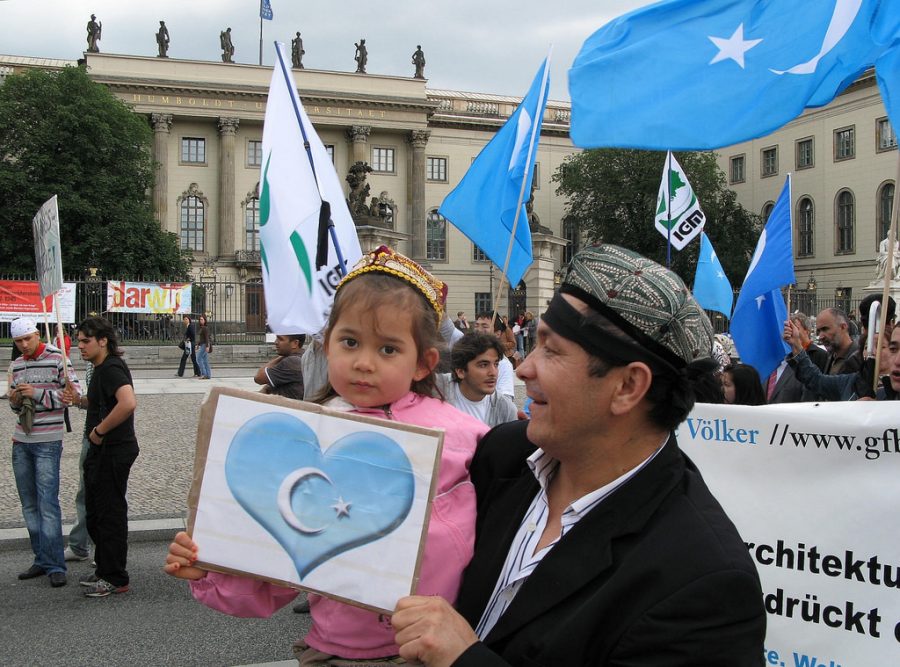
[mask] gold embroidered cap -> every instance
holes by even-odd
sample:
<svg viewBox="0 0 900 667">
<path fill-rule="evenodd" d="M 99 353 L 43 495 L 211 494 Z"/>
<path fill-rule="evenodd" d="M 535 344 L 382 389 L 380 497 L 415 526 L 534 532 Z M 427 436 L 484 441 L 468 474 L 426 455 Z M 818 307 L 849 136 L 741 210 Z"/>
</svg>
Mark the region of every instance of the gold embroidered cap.
<svg viewBox="0 0 900 667">
<path fill-rule="evenodd" d="M 347 283 L 357 277 L 367 273 L 376 272 L 388 274 L 403 280 L 422 293 L 437 313 L 439 323 L 443 317 L 448 289 L 446 283 L 436 278 L 414 261 L 386 246 L 382 245 L 362 257 L 350 272 L 340 282 L 337 287 L 338 292 Z"/>
</svg>

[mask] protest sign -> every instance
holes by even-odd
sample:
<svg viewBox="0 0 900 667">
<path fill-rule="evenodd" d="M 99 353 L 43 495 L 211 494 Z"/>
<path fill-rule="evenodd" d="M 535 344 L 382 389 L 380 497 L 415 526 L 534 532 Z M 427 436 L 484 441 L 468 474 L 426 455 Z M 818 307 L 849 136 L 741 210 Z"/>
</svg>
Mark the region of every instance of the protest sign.
<svg viewBox="0 0 900 667">
<path fill-rule="evenodd" d="M 37 275 L 42 297 L 46 297 L 53 294 L 62 288 L 63 281 L 62 270 L 62 258 L 57 200 L 56 194 L 42 205 L 33 219 L 33 230 Z"/>
<path fill-rule="evenodd" d="M 152 283 L 117 281 L 107 281 L 107 312 L 175 314 L 190 314 L 192 306 L 192 283 Z"/>
<path fill-rule="evenodd" d="M 766 664 L 799 667 L 829 666 L 860 667 L 900 663 L 900 542 L 893 527 L 895 509 L 900 501 L 900 449 L 895 402 L 858 402 L 854 403 L 790 404 L 754 407 L 698 404 L 677 431 L 679 445 L 698 466 L 705 480 L 738 529 L 760 574 L 767 613 Z"/>
<path fill-rule="evenodd" d="M 26 317 L 38 318 L 44 313 L 52 313 L 53 305 L 53 300 L 51 296 L 46 297 L 42 309 L 40 284 L 36 281 L 26 281 L 0 280 L 0 321 L 8 322 L 20 317 Z M 56 294 L 57 303 L 63 322 L 68 323 L 75 323 L 75 305 L 76 283 L 63 283 L 62 287 Z"/>
<path fill-rule="evenodd" d="M 415 592 L 444 432 L 335 411 L 279 397 L 214 387 L 200 414 L 193 485 L 189 497 L 189 531 L 202 550 L 200 567 L 251 576 L 277 584 L 309 590 L 362 607 L 390 614 L 399 598 Z"/>
</svg>

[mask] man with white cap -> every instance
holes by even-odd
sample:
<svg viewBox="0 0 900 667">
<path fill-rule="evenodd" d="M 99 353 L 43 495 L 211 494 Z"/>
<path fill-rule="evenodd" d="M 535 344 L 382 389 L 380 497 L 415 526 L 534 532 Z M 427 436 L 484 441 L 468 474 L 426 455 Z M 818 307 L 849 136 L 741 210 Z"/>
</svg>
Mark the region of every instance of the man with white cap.
<svg viewBox="0 0 900 667">
<path fill-rule="evenodd" d="M 63 391 L 70 379 L 77 392 L 77 381 L 70 364 L 66 368 L 62 352 L 57 348 L 42 342 L 34 320 L 23 316 L 11 322 L 11 336 L 22 355 L 11 364 L 11 380 L 8 397 L 13 411 L 19 415 L 13 436 L 12 455 L 13 470 L 34 557 L 32 565 L 17 577 L 23 581 L 47 574 L 52 587 L 60 587 L 66 585 L 66 572 L 59 500 L 59 482 L 65 407 Z"/>
<path fill-rule="evenodd" d="M 692 408 L 698 392 L 718 366 L 711 358 L 713 331 L 705 314 L 677 275 L 623 247 L 603 245 L 578 252 L 536 330 L 536 346 L 517 370 L 532 401 L 531 420 L 499 425 L 482 438 L 470 469 L 478 500 L 474 557 L 465 571 L 455 610 L 438 597 L 411 596 L 401 599 L 392 618 L 401 657 L 435 667 L 476 667 L 510 665 L 622 665 L 654 667 L 747 666 L 760 664 L 767 618 L 759 578 L 742 538 L 708 489 L 699 471 L 678 447 L 675 430 Z"/>
</svg>

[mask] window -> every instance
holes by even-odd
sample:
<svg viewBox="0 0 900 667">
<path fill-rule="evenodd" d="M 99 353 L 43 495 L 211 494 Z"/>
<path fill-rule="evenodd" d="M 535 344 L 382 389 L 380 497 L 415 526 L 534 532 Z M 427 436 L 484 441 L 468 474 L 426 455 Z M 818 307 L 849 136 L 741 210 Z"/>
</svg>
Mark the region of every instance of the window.
<svg viewBox="0 0 900 667">
<path fill-rule="evenodd" d="M 540 182 L 541 184 L 540 176 L 541 172 L 540 167 L 541 166 L 539 162 L 535 162 L 532 183 L 532 189 L 536 190 L 540 190 Z"/>
<path fill-rule="evenodd" d="M 806 197 L 801 199 L 798 204 L 797 227 L 797 257 L 810 257 L 814 255 L 814 212 L 813 203 L 810 198 Z"/>
<path fill-rule="evenodd" d="M 256 140 L 249 140 L 247 144 L 247 167 L 262 167 L 262 141 Z"/>
<path fill-rule="evenodd" d="M 429 260 L 446 260 L 446 220 L 436 208 L 429 211 L 426 222 L 426 258 Z"/>
<path fill-rule="evenodd" d="M 771 147 L 762 150 L 761 157 L 761 176 L 765 177 L 777 175 L 778 171 L 778 164 L 777 147 Z"/>
<path fill-rule="evenodd" d="M 205 208 L 201 198 L 194 196 L 188 196 L 182 200 L 180 208 L 180 246 L 182 250 L 199 251 L 204 251 L 204 236 Z"/>
<path fill-rule="evenodd" d="M 375 172 L 390 173 L 395 173 L 394 161 L 395 151 L 393 148 L 382 148 L 374 147 L 372 150 L 372 167 Z"/>
<path fill-rule="evenodd" d="M 834 159 L 837 161 L 855 158 L 855 127 L 849 127 L 835 130 L 834 135 Z"/>
<path fill-rule="evenodd" d="M 260 219 L 259 198 L 252 198 L 246 204 L 244 220 L 245 224 L 245 250 L 250 251 L 259 251 L 259 225 Z"/>
<path fill-rule="evenodd" d="M 855 212 L 854 195 L 849 191 L 845 190 L 840 193 L 837 198 L 836 233 L 835 254 L 848 254 L 854 252 L 854 234 Z"/>
<path fill-rule="evenodd" d="M 567 242 L 563 252 L 563 265 L 568 265 L 574 255 L 578 252 L 580 244 L 580 236 L 578 227 L 576 222 L 570 218 L 566 218 L 563 223 L 563 235 Z"/>
<path fill-rule="evenodd" d="M 774 202 L 769 201 L 763 207 L 761 214 L 762 219 L 764 224 L 767 222 L 774 208 Z"/>
<path fill-rule="evenodd" d="M 483 250 L 477 245 L 473 243 L 473 262 L 488 262 L 489 259 Z"/>
<path fill-rule="evenodd" d="M 741 183 L 745 182 L 745 158 L 744 154 L 739 156 L 735 156 L 730 159 L 730 179 L 731 183 Z"/>
<path fill-rule="evenodd" d="M 482 313 L 492 313 L 492 296 L 490 292 L 474 292 L 474 314 L 473 318 Z"/>
<path fill-rule="evenodd" d="M 813 138 L 808 138 L 797 141 L 796 146 L 796 165 L 797 169 L 802 169 L 814 167 L 814 145 Z"/>
<path fill-rule="evenodd" d="M 878 197 L 878 207 L 877 211 L 878 221 L 878 235 L 876 239 L 876 248 L 880 245 L 881 240 L 887 238 L 888 233 L 891 221 L 891 215 L 894 198 L 895 188 L 894 184 L 890 183 L 886 183 L 881 187 Z"/>
<path fill-rule="evenodd" d="M 201 138 L 190 138 L 186 137 L 182 138 L 181 153 L 181 163 L 187 163 L 206 164 L 205 145 L 205 139 Z"/>
<path fill-rule="evenodd" d="M 426 170 L 426 178 L 428 181 L 447 182 L 447 158 L 439 157 L 427 157 Z"/>
<path fill-rule="evenodd" d="M 335 156 L 335 146 L 326 144 L 324 147 L 328 155 L 331 160 L 332 164 L 334 164 Z"/>
<path fill-rule="evenodd" d="M 884 151 L 893 149 L 897 147 L 897 140 L 891 124 L 889 118 L 881 118 L 876 121 L 877 136 L 876 141 L 876 147 L 877 151 Z"/>
</svg>

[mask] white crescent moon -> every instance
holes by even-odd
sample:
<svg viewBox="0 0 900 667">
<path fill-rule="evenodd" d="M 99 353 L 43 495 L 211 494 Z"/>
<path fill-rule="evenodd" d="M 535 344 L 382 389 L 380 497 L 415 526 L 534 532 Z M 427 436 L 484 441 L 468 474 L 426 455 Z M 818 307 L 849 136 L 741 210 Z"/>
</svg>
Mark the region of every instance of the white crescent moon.
<svg viewBox="0 0 900 667">
<path fill-rule="evenodd" d="M 818 54 L 808 61 L 783 71 L 770 69 L 773 73 L 780 75 L 787 73 L 796 74 L 809 74 L 814 73 L 820 59 L 826 55 L 837 45 L 847 32 L 858 14 L 862 0 L 837 0 L 833 14 L 824 38 L 822 46 Z"/>
<path fill-rule="evenodd" d="M 285 478 L 279 488 L 277 498 L 278 508 L 283 519 L 292 527 L 302 533 L 312 535 L 318 534 L 324 531 L 328 526 L 312 528 L 305 525 L 298 519 L 291 506 L 291 494 L 298 484 L 311 477 L 320 477 L 333 486 L 332 480 L 321 470 L 310 467 L 304 467 L 294 471 Z"/>
</svg>

